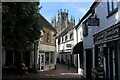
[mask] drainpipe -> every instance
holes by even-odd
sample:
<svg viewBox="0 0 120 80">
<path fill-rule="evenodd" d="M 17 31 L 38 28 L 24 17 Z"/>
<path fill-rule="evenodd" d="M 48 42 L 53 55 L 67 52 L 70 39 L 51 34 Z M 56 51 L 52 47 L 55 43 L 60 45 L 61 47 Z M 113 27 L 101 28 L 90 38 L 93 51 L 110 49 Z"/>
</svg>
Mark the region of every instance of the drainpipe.
<svg viewBox="0 0 120 80">
<path fill-rule="evenodd" d="M 2 79 L 2 8 L 1 10 L 2 6 L 2 2 L 0 0 L 0 80 Z"/>
</svg>

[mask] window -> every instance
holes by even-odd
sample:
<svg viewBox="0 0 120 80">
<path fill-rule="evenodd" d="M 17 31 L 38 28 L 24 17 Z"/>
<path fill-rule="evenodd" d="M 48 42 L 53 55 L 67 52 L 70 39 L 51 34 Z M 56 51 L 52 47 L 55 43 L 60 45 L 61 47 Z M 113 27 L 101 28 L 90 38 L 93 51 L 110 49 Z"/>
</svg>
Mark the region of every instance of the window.
<svg viewBox="0 0 120 80">
<path fill-rule="evenodd" d="M 67 39 L 67 34 L 65 37 L 65 42 Z"/>
<path fill-rule="evenodd" d="M 73 39 L 73 33 L 70 34 L 70 39 Z"/>
<path fill-rule="evenodd" d="M 54 43 L 54 32 L 50 33 L 52 34 L 52 39 L 51 37 L 52 41 L 51 39 L 53 45 Z"/>
<path fill-rule="evenodd" d="M 49 42 L 49 33 L 47 33 L 47 42 Z"/>
<path fill-rule="evenodd" d="M 108 0 L 108 13 L 109 15 L 117 12 L 117 0 Z"/>
<path fill-rule="evenodd" d="M 65 44 L 67 45 L 65 46 L 70 48 L 72 45 L 70 44 Z"/>
<path fill-rule="evenodd" d="M 40 41 L 44 41 L 43 40 L 44 35 L 43 37 L 44 34 L 42 30 L 40 31 L 41 33 Z"/>
<path fill-rule="evenodd" d="M 83 30 L 83 36 L 87 36 L 88 34 L 88 27 L 86 22 L 83 22 L 82 26 Z"/>
<path fill-rule="evenodd" d="M 64 42 L 64 37 L 62 37 L 62 41 Z"/>
<path fill-rule="evenodd" d="M 51 52 L 50 56 L 51 55 L 50 63 L 53 64 L 54 64 L 54 52 Z"/>
<path fill-rule="evenodd" d="M 45 65 L 48 65 L 49 63 L 49 52 L 45 52 Z"/>
<path fill-rule="evenodd" d="M 58 42 L 59 45 L 61 41 L 61 40 L 59 37 Z"/>
</svg>

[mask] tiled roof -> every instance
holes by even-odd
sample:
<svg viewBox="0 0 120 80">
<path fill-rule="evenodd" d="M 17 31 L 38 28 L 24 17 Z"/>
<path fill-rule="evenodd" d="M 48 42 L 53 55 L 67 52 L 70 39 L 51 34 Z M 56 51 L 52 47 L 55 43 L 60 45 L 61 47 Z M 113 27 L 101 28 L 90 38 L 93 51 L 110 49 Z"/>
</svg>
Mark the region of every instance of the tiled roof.
<svg viewBox="0 0 120 80">
<path fill-rule="evenodd" d="M 51 29 L 55 31 L 56 32 L 55 28 L 51 25 L 53 24 L 50 24 L 40 13 L 40 24 L 44 27 L 50 28 Z"/>
</svg>

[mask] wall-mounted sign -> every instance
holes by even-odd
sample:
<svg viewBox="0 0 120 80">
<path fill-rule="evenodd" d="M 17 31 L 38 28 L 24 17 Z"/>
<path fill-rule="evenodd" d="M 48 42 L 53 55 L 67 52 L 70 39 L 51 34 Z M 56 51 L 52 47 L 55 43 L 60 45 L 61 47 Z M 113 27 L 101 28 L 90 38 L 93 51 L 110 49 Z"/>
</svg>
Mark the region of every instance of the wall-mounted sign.
<svg viewBox="0 0 120 80">
<path fill-rule="evenodd" d="M 88 26 L 99 26 L 99 18 L 90 18 L 86 21 L 88 21 Z"/>
</svg>

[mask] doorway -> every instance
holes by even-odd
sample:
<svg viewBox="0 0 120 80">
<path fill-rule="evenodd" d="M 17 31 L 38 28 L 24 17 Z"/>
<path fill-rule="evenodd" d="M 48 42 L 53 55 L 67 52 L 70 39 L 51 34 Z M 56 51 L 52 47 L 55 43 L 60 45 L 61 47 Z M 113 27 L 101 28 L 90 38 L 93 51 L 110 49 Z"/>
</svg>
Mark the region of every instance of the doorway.
<svg viewBox="0 0 120 80">
<path fill-rule="evenodd" d="M 92 49 L 88 49 L 84 50 L 86 51 L 86 78 L 90 80 L 91 80 L 91 76 L 92 66 Z"/>
<path fill-rule="evenodd" d="M 45 54 L 44 53 L 40 53 L 38 59 L 38 70 L 43 71 L 44 71 L 45 61 Z"/>
</svg>

